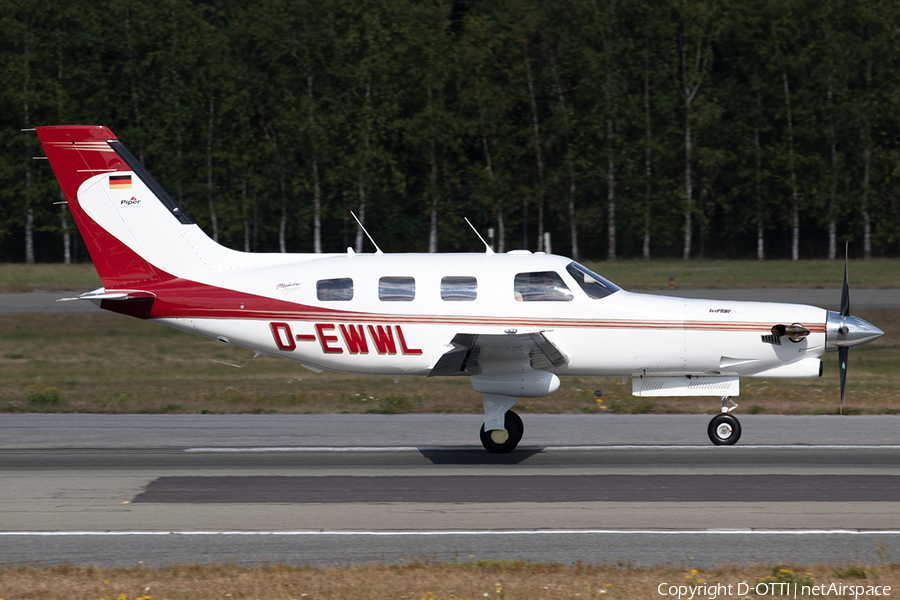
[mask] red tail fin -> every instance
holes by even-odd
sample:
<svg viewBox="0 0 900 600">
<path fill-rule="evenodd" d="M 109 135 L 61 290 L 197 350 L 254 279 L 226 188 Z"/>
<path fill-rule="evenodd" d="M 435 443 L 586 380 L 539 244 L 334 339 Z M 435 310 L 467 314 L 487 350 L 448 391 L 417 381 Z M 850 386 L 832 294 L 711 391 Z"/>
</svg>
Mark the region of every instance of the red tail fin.
<svg viewBox="0 0 900 600">
<path fill-rule="evenodd" d="M 107 142 L 117 138 L 107 127 L 96 126 L 72 125 L 67 126 L 38 127 L 36 130 L 72 215 L 82 235 L 96 269 L 105 287 L 111 288 L 134 285 L 142 282 L 167 280 L 173 277 L 156 268 L 90 218 L 80 206 L 78 200 L 78 188 L 91 177 L 112 172 L 133 170 Z"/>
</svg>

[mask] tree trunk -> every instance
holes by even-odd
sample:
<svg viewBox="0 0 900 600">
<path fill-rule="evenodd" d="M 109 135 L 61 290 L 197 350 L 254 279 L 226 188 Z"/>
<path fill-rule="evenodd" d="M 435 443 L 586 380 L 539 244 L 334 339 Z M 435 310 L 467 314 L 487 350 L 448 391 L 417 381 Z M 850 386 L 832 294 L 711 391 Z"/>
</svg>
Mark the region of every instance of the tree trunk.
<svg viewBox="0 0 900 600">
<path fill-rule="evenodd" d="M 685 108 L 685 184 L 686 196 L 684 218 L 685 218 L 684 233 L 684 237 L 683 260 L 689 260 L 691 255 L 692 231 L 692 212 L 693 208 L 692 201 L 692 183 L 691 164 L 692 144 L 690 118 L 690 102 L 687 102 Z"/>
<path fill-rule="evenodd" d="M 868 118 L 864 118 L 864 125 L 863 139 L 864 147 L 864 175 L 862 189 L 861 214 L 863 218 L 864 228 L 864 259 L 871 259 L 871 225 L 870 216 L 868 210 L 868 195 L 870 183 L 871 134 Z M 866 88 L 867 96 L 871 86 L 872 74 L 872 59 L 866 59 Z M 868 41 L 872 41 L 871 34 Z"/>
<path fill-rule="evenodd" d="M 863 218 L 864 228 L 864 259 L 871 259 L 872 255 L 871 248 L 871 225 L 870 216 L 868 210 L 868 194 L 870 182 L 870 165 L 871 149 L 867 146 L 864 151 L 864 175 L 862 189 L 862 194 L 861 213 Z"/>
<path fill-rule="evenodd" d="M 757 213 L 757 259 L 761 261 L 765 259 L 764 242 L 763 215 L 761 189 L 761 146 L 759 136 L 759 130 L 757 126 L 754 130 L 754 139 L 756 154 L 755 193 L 755 197 Z"/>
<path fill-rule="evenodd" d="M 357 217 L 362 225 L 364 226 L 365 222 L 366 198 L 366 191 L 364 183 L 361 178 L 358 183 L 358 188 L 359 204 Z M 355 242 L 355 251 L 362 254 L 363 250 L 364 235 L 361 227 L 357 227 Z"/>
<path fill-rule="evenodd" d="M 71 237 L 67 215 L 68 209 L 64 195 L 60 192 L 61 205 L 60 218 L 60 223 L 63 241 L 64 259 L 64 264 L 68 265 L 72 264 L 71 246 Z M 65 122 L 63 106 L 63 54 L 62 45 L 58 42 L 57 47 L 58 73 L 57 74 L 57 118 L 60 123 Z M 126 11 L 126 29 L 127 27 L 127 9 Z"/>
<path fill-rule="evenodd" d="M 792 193 L 791 221 L 792 231 L 791 260 L 799 260 L 799 206 L 794 159 L 792 118 L 790 89 L 786 72 L 782 71 L 787 113 L 788 134 L 789 165 Z"/>
<path fill-rule="evenodd" d="M 838 179 L 837 164 L 836 137 L 834 119 L 834 112 L 831 79 L 829 74 L 828 81 L 827 96 L 830 114 L 830 125 L 829 129 L 831 161 L 831 176 L 828 235 L 829 242 L 828 253 L 828 259 L 832 260 L 836 259 L 837 254 L 836 224 L 837 198 L 837 187 Z"/>
<path fill-rule="evenodd" d="M 429 247 L 429 253 L 437 253 L 438 231 L 438 200 L 436 180 L 437 180 L 437 170 L 434 143 L 430 143 L 430 155 L 431 171 L 430 178 L 432 202 L 430 220 Z"/>
<path fill-rule="evenodd" d="M 310 135 L 312 150 L 313 187 L 314 197 L 313 232 L 314 237 L 313 241 L 314 253 L 322 253 L 321 232 L 321 192 L 317 156 L 316 131 L 314 116 L 313 91 L 313 78 L 311 74 L 308 78 L 309 115 Z"/>
<path fill-rule="evenodd" d="M 697 38 L 694 59 L 689 59 L 687 53 L 687 47 L 683 30 L 679 35 L 678 45 L 680 65 L 680 80 L 678 80 L 678 90 L 685 103 L 685 209 L 684 244 L 683 259 L 687 260 L 691 257 L 692 231 L 693 193 L 691 165 L 692 157 L 692 133 L 690 120 L 692 103 L 697 94 L 709 61 L 703 55 L 704 40 L 702 35 Z"/>
<path fill-rule="evenodd" d="M 363 164 L 359 174 L 358 184 L 359 206 L 357 218 L 359 219 L 361 225 L 365 226 L 365 213 L 367 196 L 364 178 L 365 168 L 366 164 Z M 364 133 L 364 143 L 363 162 L 368 161 L 368 156 L 370 144 L 369 132 L 370 122 L 370 116 L 368 113 L 369 104 L 371 96 L 371 81 L 367 82 L 365 98 L 366 118 Z M 363 252 L 363 232 L 361 227 L 357 227 L 355 242 L 355 250 L 358 254 Z"/>
<path fill-rule="evenodd" d="M 26 159 L 25 196 L 26 217 L 25 228 L 25 248 L 26 264 L 35 264 L 34 245 L 34 211 L 31 199 L 31 183 L 32 175 L 31 171 L 32 155 L 30 137 L 25 142 Z M 30 47 L 28 38 L 30 31 L 26 24 L 26 39 L 24 49 L 23 111 L 25 128 L 30 126 L 29 98 L 30 68 Z"/>
<path fill-rule="evenodd" d="M 287 202 L 286 195 L 286 185 L 283 175 L 279 178 L 281 194 L 281 213 L 279 227 L 279 250 L 282 254 L 287 252 L 286 243 Z"/>
<path fill-rule="evenodd" d="M 176 146 L 176 166 L 175 170 L 176 178 L 176 192 L 178 199 L 183 199 L 183 147 L 182 128 L 180 112 L 179 80 L 178 73 L 175 61 L 175 57 L 178 53 L 177 39 L 178 32 L 176 16 L 174 9 L 170 9 L 170 14 L 172 21 L 172 42 L 170 50 L 170 55 L 172 59 L 170 67 L 174 92 L 174 118 L 170 124 L 174 130 Z"/>
<path fill-rule="evenodd" d="M 527 43 L 523 41 L 523 54 L 526 68 L 526 72 L 532 116 L 535 153 L 539 177 L 538 186 L 537 202 L 538 206 L 538 234 L 537 251 L 540 252 L 544 251 L 543 244 L 544 223 L 543 220 L 543 191 L 544 181 L 539 122 L 533 83 L 533 79 L 530 67 L 530 62 L 527 51 Z"/>
<path fill-rule="evenodd" d="M 652 175 L 651 164 L 651 125 L 650 104 L 649 81 L 649 69 L 645 63 L 644 86 L 645 120 L 646 127 L 645 146 L 645 166 L 646 180 L 645 185 L 644 230 L 642 255 L 644 259 L 650 260 L 650 243 L 651 237 L 650 233 L 651 211 L 651 179 Z"/>
<path fill-rule="evenodd" d="M 569 180 L 568 190 L 569 194 L 568 211 L 570 223 L 571 257 L 575 260 L 580 260 L 577 236 L 577 226 L 575 204 L 576 181 L 575 176 L 571 148 L 569 141 L 569 125 L 568 116 L 565 99 L 559 79 L 554 59 L 551 52 L 550 58 L 551 66 L 554 77 L 555 85 L 559 98 L 563 121 L 564 133 L 564 137 L 566 148 L 566 161 L 567 173 Z"/>
<path fill-rule="evenodd" d="M 140 132 L 141 122 L 138 96 L 136 86 L 135 78 L 132 73 L 129 77 L 130 91 L 131 89 L 132 108 L 134 119 L 134 124 L 136 131 Z M 134 53 L 132 29 L 130 27 L 130 10 L 128 6 L 124 6 L 125 15 L 124 26 L 126 33 L 128 61 L 135 61 Z M 139 159 L 143 164 L 144 158 L 143 151 L 141 150 L 139 155 Z M 62 56 L 62 52 L 60 47 L 60 61 Z"/>
<path fill-rule="evenodd" d="M 250 244 L 250 228 L 248 214 L 248 199 L 247 180 L 245 176 L 242 183 L 242 200 L 241 205 L 243 232 L 244 230 L 244 252 L 250 252 L 251 245 Z"/>
<path fill-rule="evenodd" d="M 609 150 L 608 159 L 608 243 L 607 260 L 613 261 L 617 259 L 616 252 L 616 235 L 615 212 L 616 206 L 615 183 L 615 164 L 612 151 L 612 120 L 607 118 L 607 142 Z"/>
<path fill-rule="evenodd" d="M 72 264 L 71 249 L 71 235 L 69 230 L 68 217 L 68 209 L 66 204 L 62 204 L 60 214 L 61 226 L 63 234 L 64 256 L 64 264 L 68 265 Z M 65 198 L 60 194 L 61 198 Z"/>
<path fill-rule="evenodd" d="M 480 94 L 480 85 L 479 80 L 476 76 L 476 93 L 478 101 L 479 111 L 479 120 L 487 170 L 489 178 L 491 193 L 491 200 L 497 211 L 498 233 L 497 247 L 496 251 L 500 253 L 505 252 L 505 226 L 503 218 L 503 206 L 496 197 L 495 180 L 491 155 L 487 139 L 484 122 L 483 107 Z"/>
<path fill-rule="evenodd" d="M 214 100 L 210 97 L 209 104 L 209 125 L 207 145 L 207 189 L 208 205 L 210 213 L 211 225 L 213 236 L 213 240 L 218 243 L 218 224 L 213 197 L 214 182 L 213 179 L 213 137 L 214 115 Z"/>
<path fill-rule="evenodd" d="M 431 208 L 430 221 L 429 244 L 429 253 L 437 253 L 438 231 L 438 205 L 437 182 L 437 170 L 434 139 L 432 139 L 429 144 L 430 168 L 431 166 L 430 179 Z M 428 86 L 428 105 L 429 113 L 432 113 L 433 105 L 433 96 L 431 86 Z"/>
</svg>

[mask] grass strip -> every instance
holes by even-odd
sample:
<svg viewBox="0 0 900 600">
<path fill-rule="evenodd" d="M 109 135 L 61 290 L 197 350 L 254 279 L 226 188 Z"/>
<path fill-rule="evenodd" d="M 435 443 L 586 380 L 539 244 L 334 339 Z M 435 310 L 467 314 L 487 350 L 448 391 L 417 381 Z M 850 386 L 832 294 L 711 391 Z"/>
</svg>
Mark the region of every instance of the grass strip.
<svg viewBox="0 0 900 600">
<path fill-rule="evenodd" d="M 0 589 L 4 599 L 81 600 L 194 600 L 220 598 L 253 598 L 259 600 L 350 600 L 373 599 L 447 600 L 516 600 L 520 599 L 583 600 L 590 598 L 632 600 L 671 597 L 659 595 L 660 585 L 696 587 L 695 598 L 710 598 L 710 585 L 731 586 L 731 594 L 718 587 L 716 598 L 794 597 L 793 586 L 797 585 L 797 597 L 813 597 L 812 586 L 861 586 L 868 588 L 891 586 L 890 595 L 900 587 L 900 564 L 862 565 L 783 565 L 727 566 L 709 569 L 683 567 L 636 568 L 627 564 L 577 564 L 573 566 L 519 561 L 483 561 L 440 563 L 416 559 L 407 564 L 320 568 L 279 565 L 255 567 L 231 565 L 193 565 L 154 569 L 140 567 L 108 569 L 67 565 L 48 567 L 25 566 L 0 568 Z M 788 584 L 791 594 L 772 594 L 773 584 Z M 836 595 L 840 597 L 853 597 L 853 592 Z M 737 594 L 747 586 L 750 593 Z M 859 597 L 875 597 L 872 592 Z"/>
<path fill-rule="evenodd" d="M 653 260 L 627 259 L 610 262 L 604 261 L 583 261 L 586 266 L 626 289 L 637 290 L 676 288 L 748 289 L 771 288 L 841 288 L 844 264 L 842 260 L 804 260 L 800 261 L 778 260 L 761 261 L 693 260 Z M 40 264 L 0 263 L 0 293 L 42 291 L 91 290 L 102 285 L 91 263 L 68 264 Z M 855 288 L 879 288 L 888 289 L 900 286 L 900 259 L 850 260 L 850 283 Z"/>
</svg>

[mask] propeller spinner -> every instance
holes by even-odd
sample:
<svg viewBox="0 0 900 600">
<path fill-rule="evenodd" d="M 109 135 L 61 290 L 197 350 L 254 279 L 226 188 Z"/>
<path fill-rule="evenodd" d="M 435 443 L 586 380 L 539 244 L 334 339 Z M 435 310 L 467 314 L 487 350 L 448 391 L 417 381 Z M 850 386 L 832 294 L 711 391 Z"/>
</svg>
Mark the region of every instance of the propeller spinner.
<svg viewBox="0 0 900 600">
<path fill-rule="evenodd" d="M 850 348 L 864 345 L 882 336 L 883 331 L 864 320 L 850 315 L 850 308 L 848 274 L 848 248 L 845 246 L 845 270 L 842 291 L 840 313 L 828 311 L 826 321 L 826 351 L 838 351 L 840 375 L 840 395 L 841 399 L 840 414 L 842 414 L 845 394 L 848 354 Z"/>
</svg>

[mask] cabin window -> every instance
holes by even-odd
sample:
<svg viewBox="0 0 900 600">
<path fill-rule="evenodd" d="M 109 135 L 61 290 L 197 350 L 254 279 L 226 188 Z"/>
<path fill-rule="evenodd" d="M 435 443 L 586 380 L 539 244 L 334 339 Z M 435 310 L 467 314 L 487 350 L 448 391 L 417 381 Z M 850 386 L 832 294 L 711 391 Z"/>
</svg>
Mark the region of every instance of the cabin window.
<svg viewBox="0 0 900 600">
<path fill-rule="evenodd" d="M 317 299 L 320 301 L 349 301 L 353 299 L 354 292 L 353 281 L 351 278 L 337 278 L 320 280 L 316 284 Z"/>
<path fill-rule="evenodd" d="M 520 273 L 515 276 L 514 285 L 514 296 L 517 301 L 523 302 L 546 301 L 572 301 L 574 296 L 562 280 L 559 274 L 553 271 Z"/>
<path fill-rule="evenodd" d="M 572 262 L 566 267 L 567 272 L 571 275 L 586 294 L 593 299 L 600 299 L 605 297 L 620 290 L 621 288 L 576 262 Z"/>
<path fill-rule="evenodd" d="M 441 299 L 447 301 L 475 301 L 477 297 L 477 281 L 475 277 L 461 276 L 448 276 L 441 279 Z"/>
<path fill-rule="evenodd" d="M 414 300 L 416 292 L 414 277 L 383 277 L 379 279 L 378 296 L 381 301 L 394 302 L 409 302 Z"/>
</svg>

